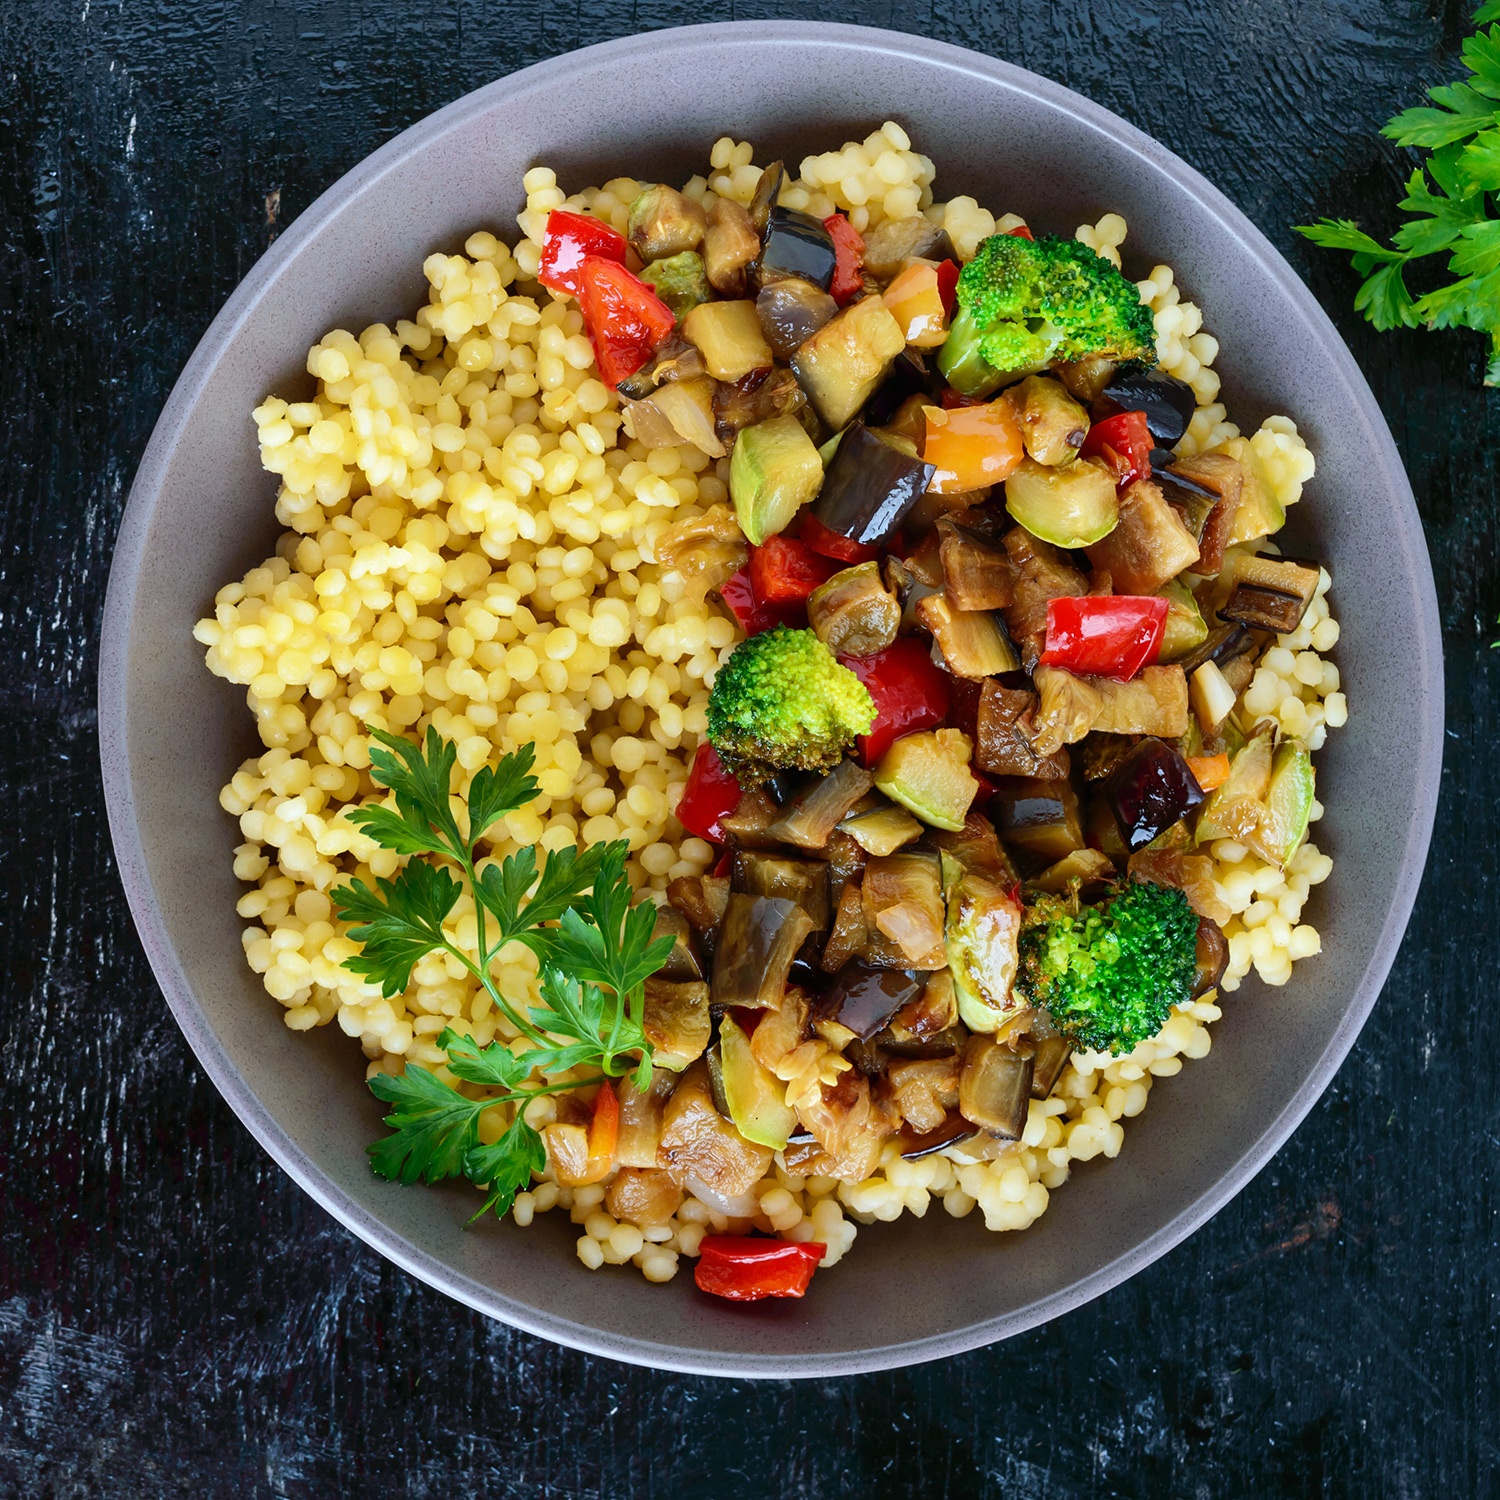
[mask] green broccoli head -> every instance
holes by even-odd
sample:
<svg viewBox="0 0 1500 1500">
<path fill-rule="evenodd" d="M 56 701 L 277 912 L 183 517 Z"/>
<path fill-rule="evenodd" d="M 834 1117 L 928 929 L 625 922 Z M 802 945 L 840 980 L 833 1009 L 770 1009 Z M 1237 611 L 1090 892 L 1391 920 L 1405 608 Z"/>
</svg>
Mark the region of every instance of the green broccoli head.
<svg viewBox="0 0 1500 1500">
<path fill-rule="evenodd" d="M 1141 302 L 1137 288 L 1116 268 L 1078 240 L 1048 235 L 1035 241 L 999 233 L 982 241 L 974 258 L 962 269 L 957 286 L 958 313 L 937 358 L 940 371 L 956 390 L 971 397 L 987 394 L 1009 377 L 1033 373 L 1051 364 L 1099 354 L 1122 362 L 1156 360 L 1153 313 Z"/>
<path fill-rule="evenodd" d="M 863 683 L 837 660 L 812 631 L 779 626 L 741 641 L 715 677 L 707 712 L 707 736 L 724 764 L 744 785 L 754 785 L 783 769 L 827 770 L 835 766 L 859 736 L 869 732 L 876 716 L 875 704 Z"/>
<path fill-rule="evenodd" d="M 1081 1047 L 1124 1054 L 1162 1029 L 1173 1006 L 1189 999 L 1194 985 L 1199 920 L 1181 889 L 1131 882 L 1098 906 L 1080 906 L 1075 896 L 1037 895 L 1028 905 L 1019 942 L 1020 961 L 1016 987 L 1034 1005 L 1047 1008 L 1059 1030 Z"/>
</svg>

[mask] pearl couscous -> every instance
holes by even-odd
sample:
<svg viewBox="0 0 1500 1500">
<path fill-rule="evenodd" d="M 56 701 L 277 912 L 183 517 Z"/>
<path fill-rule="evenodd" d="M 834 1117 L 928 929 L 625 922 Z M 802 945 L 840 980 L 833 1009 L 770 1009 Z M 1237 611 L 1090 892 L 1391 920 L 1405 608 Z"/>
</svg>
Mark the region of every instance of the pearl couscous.
<svg viewBox="0 0 1500 1500">
<path fill-rule="evenodd" d="M 620 397 L 601 379 L 579 304 L 538 285 L 548 214 L 565 207 L 624 231 L 643 183 L 623 177 L 567 196 L 550 168 L 529 170 L 516 244 L 487 229 L 424 262 L 429 298 L 410 318 L 324 335 L 308 352 L 306 392 L 267 399 L 253 414 L 283 533 L 272 557 L 220 591 L 195 632 L 213 672 L 243 686 L 265 750 L 234 773 L 220 799 L 241 830 L 234 856 L 245 956 L 293 1031 L 336 1025 L 362 1048 L 367 1076 L 420 1064 L 452 1083 L 437 1036 L 450 1027 L 483 1045 L 517 1035 L 460 962 L 436 952 L 418 962 L 406 993 L 389 999 L 343 965 L 358 949 L 336 918 L 330 892 L 349 877 L 392 877 L 400 863 L 346 816 L 381 796 L 370 774 L 370 727 L 415 736 L 431 725 L 455 745 L 464 781 L 501 754 L 534 745 L 540 796 L 494 830 L 492 856 L 625 839 L 632 883 L 659 903 L 672 882 L 709 873 L 720 852 L 674 817 L 707 724 L 711 684 L 742 631 L 712 597 L 712 575 L 670 567 L 663 536 L 728 505 L 731 461 L 690 445 L 647 447 L 623 428 Z M 1075 1050 L 1048 1097 L 1031 1100 L 1019 1140 L 960 1144 L 909 1160 L 891 1138 L 868 1175 L 854 1181 L 791 1171 L 779 1153 L 753 1190 L 753 1210 L 733 1216 L 691 1192 L 657 1222 L 631 1223 L 606 1182 L 564 1187 L 550 1166 L 513 1204 L 516 1224 L 560 1208 L 581 1228 L 576 1253 L 586 1267 L 633 1262 L 650 1281 L 668 1281 L 709 1233 L 758 1231 L 826 1245 L 825 1266 L 843 1257 L 861 1226 L 940 1206 L 956 1218 L 978 1210 L 991 1231 L 1033 1224 L 1077 1162 L 1116 1155 L 1155 1083 L 1208 1052 L 1219 996 L 1212 990 L 1176 1007 L 1161 1031 L 1122 1056 Z M 966 262 L 986 237 L 1022 226 L 965 198 L 934 200 L 934 168 L 896 123 L 803 162 L 779 202 L 819 220 L 838 212 L 863 236 L 887 222 L 924 214 Z M 1297 502 L 1315 464 L 1291 419 L 1273 416 L 1247 436 L 1228 420 L 1213 367 L 1219 346 L 1164 264 L 1139 281 L 1163 369 L 1191 387 L 1193 411 L 1176 453 L 1235 458 L 1282 508 Z M 1229 955 L 1218 989 L 1233 992 L 1250 972 L 1277 986 L 1322 944 L 1304 909 L 1334 862 L 1308 841 L 1281 867 L 1227 836 L 1207 845 Z M 1332 650 L 1339 638 L 1325 571 L 1299 624 L 1266 644 L 1233 711 L 1246 728 L 1265 719 L 1315 751 L 1349 714 Z M 706 210 L 722 199 L 749 206 L 762 177 L 750 144 L 723 137 L 682 192 Z M 1126 221 L 1110 212 L 1075 236 L 1117 267 L 1125 254 Z M 506 993 L 535 996 L 536 960 L 517 946 L 503 952 L 497 980 Z M 449 923 L 456 945 L 474 951 L 476 913 L 465 895 Z M 558 1117 L 552 1097 L 528 1105 L 527 1120 L 542 1129 Z M 481 1138 L 499 1134 L 498 1112 L 482 1117 Z"/>
</svg>

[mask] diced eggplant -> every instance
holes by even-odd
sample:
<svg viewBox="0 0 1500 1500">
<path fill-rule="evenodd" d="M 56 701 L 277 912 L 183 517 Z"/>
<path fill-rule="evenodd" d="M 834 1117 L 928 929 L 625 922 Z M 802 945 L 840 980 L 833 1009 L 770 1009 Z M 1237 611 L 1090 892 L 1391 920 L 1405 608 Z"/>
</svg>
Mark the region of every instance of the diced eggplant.
<svg viewBox="0 0 1500 1500">
<path fill-rule="evenodd" d="M 868 860 L 862 880 L 862 896 L 867 935 L 866 952 L 872 962 L 892 967 L 933 970 L 947 966 L 943 943 L 945 912 L 939 858 L 934 854 L 921 851 L 906 851 Z"/>
<path fill-rule="evenodd" d="M 1032 1098 L 1045 1099 L 1050 1096 L 1071 1054 L 1072 1045 L 1059 1034 L 1037 1038 L 1034 1045 L 1033 1068 L 1031 1094 Z"/>
<path fill-rule="evenodd" d="M 960 872 L 972 873 L 1008 888 L 1016 883 L 1016 873 L 1005 850 L 1001 846 L 992 820 L 982 812 L 971 811 L 959 830 L 933 830 L 926 835 L 926 843 L 938 850 L 945 860 L 945 882 L 949 882 Z"/>
<path fill-rule="evenodd" d="M 1227 939 L 1217 923 L 1206 917 L 1200 917 L 1196 949 L 1196 967 L 1192 997 L 1198 998 L 1217 988 L 1228 966 L 1229 953 Z"/>
<path fill-rule="evenodd" d="M 857 802 L 871 790 L 874 784 L 873 773 L 846 757 L 835 769 L 817 780 L 809 789 L 792 800 L 768 830 L 772 836 L 802 848 L 821 850 L 826 846 L 837 825 Z"/>
<path fill-rule="evenodd" d="M 1213 628 L 1200 645 L 1182 658 L 1177 663 L 1189 677 L 1206 662 L 1214 662 L 1222 672 L 1233 662 L 1243 657 L 1253 659 L 1258 649 L 1256 643 L 1245 627 L 1236 623 Z"/>
<path fill-rule="evenodd" d="M 1032 1058 L 1021 1055 L 987 1035 L 974 1035 L 966 1046 L 959 1088 L 959 1108 L 965 1118 L 996 1136 L 1011 1140 L 1020 1139 L 1028 1118 L 1034 1069 Z"/>
<path fill-rule="evenodd" d="M 740 801 L 732 812 L 723 816 L 720 824 L 736 846 L 762 849 L 775 848 L 779 841 L 770 831 L 771 825 L 780 817 L 780 807 L 763 784 L 743 791 Z"/>
<path fill-rule="evenodd" d="M 897 968 L 877 966 L 853 959 L 842 967 L 819 1002 L 819 1009 L 859 1037 L 868 1039 L 883 1029 L 892 1015 L 920 994 L 924 983 L 922 976 Z"/>
<path fill-rule="evenodd" d="M 882 580 L 878 562 L 871 560 L 840 571 L 813 591 L 807 602 L 809 622 L 813 630 L 835 656 L 864 657 L 893 644 L 901 622 L 901 606 Z"/>
<path fill-rule="evenodd" d="M 1101 679 L 1076 675 L 1058 667 L 1039 665 L 1033 670 L 1033 679 L 1040 699 L 1033 718 L 1033 744 L 1038 756 L 1051 756 L 1063 746 L 1079 742 L 1095 726 L 1102 707 Z"/>
<path fill-rule="evenodd" d="M 615 1219 L 645 1228 L 668 1224 L 684 1200 L 683 1190 L 673 1182 L 667 1173 L 655 1167 L 653 1162 L 644 1167 L 624 1165 L 610 1182 L 605 1199 L 606 1210 Z"/>
<path fill-rule="evenodd" d="M 944 578 L 941 562 L 941 539 L 934 531 L 923 537 L 917 546 L 908 554 L 906 565 L 916 578 L 923 583 L 938 587 L 943 586 Z"/>
<path fill-rule="evenodd" d="M 1145 738 L 1105 782 L 1105 794 L 1126 847 L 1132 852 L 1143 848 L 1201 804 L 1205 795 L 1182 756 L 1171 746 L 1157 738 Z"/>
<path fill-rule="evenodd" d="M 770 1148 L 747 1140 L 715 1106 L 710 1089 L 707 1065 L 700 1062 L 686 1073 L 666 1105 L 657 1163 L 680 1186 L 695 1192 L 699 1183 L 720 1198 L 732 1200 L 748 1194 L 765 1173 L 773 1157 Z"/>
<path fill-rule="evenodd" d="M 889 855 L 922 835 L 924 826 L 903 807 L 885 806 L 878 809 L 846 818 L 839 827 L 850 835 L 871 856 Z"/>
<path fill-rule="evenodd" d="M 642 399 L 659 387 L 672 381 L 690 379 L 706 375 L 707 371 L 701 352 L 675 330 L 659 345 L 651 358 L 637 371 L 619 384 L 618 391 L 626 399 Z"/>
<path fill-rule="evenodd" d="M 1196 398 L 1190 385 L 1158 368 L 1143 369 L 1135 365 L 1127 365 L 1118 369 L 1100 393 L 1120 411 L 1144 411 L 1150 432 L 1160 445 L 1174 447 L 1185 434 L 1196 408 Z"/>
<path fill-rule="evenodd" d="M 1014 399 L 1019 408 L 1019 419 L 1025 451 L 1036 462 L 1045 466 L 1061 466 L 1073 462 L 1086 437 L 1089 426 L 1089 414 L 1057 380 L 1038 375 L 1026 377 L 1015 389 Z"/>
<path fill-rule="evenodd" d="M 732 893 L 717 937 L 712 978 L 712 999 L 716 1005 L 764 1009 L 780 1005 L 792 960 L 814 928 L 813 918 L 797 904 L 787 899 Z"/>
<path fill-rule="evenodd" d="M 960 1113 L 955 1110 L 946 1115 L 942 1124 L 934 1129 L 920 1134 L 904 1129 L 898 1138 L 903 1159 L 914 1160 L 972 1139 L 977 1132 L 974 1126 Z"/>
<path fill-rule="evenodd" d="M 1150 480 L 1136 479 L 1119 495 L 1119 523 L 1108 535 L 1085 549 L 1093 567 L 1109 571 L 1117 592 L 1142 595 L 1156 592 L 1163 584 L 1199 562 L 1199 548 L 1181 518 L 1166 501 L 1159 486 Z"/>
<path fill-rule="evenodd" d="M 819 962 L 819 968 L 826 973 L 834 973 L 840 970 L 857 955 L 864 952 L 868 941 L 868 930 L 864 915 L 861 878 L 854 878 L 845 882 L 838 897 L 833 926 Z"/>
<path fill-rule="evenodd" d="M 677 1076 L 668 1069 L 653 1070 L 651 1080 L 644 1091 L 637 1090 L 628 1074 L 617 1082 L 620 1110 L 615 1159 L 622 1168 L 655 1168 L 660 1138 L 664 1105 L 677 1083 Z"/>
<path fill-rule="evenodd" d="M 1075 883 L 1081 888 L 1111 880 L 1115 874 L 1115 865 L 1103 852 L 1088 847 L 1073 852 L 1049 867 L 1029 882 L 1031 886 L 1056 894 L 1066 894 Z"/>
<path fill-rule="evenodd" d="M 709 210 L 702 252 L 708 279 L 720 296 L 735 298 L 745 296 L 748 280 L 748 268 L 760 252 L 760 237 L 744 207 L 728 198 L 718 198 Z"/>
<path fill-rule="evenodd" d="M 880 384 L 894 360 L 906 346 L 900 325 L 878 297 L 868 297 L 847 306 L 819 330 L 792 356 L 791 365 L 822 420 L 835 432 L 847 426 Z"/>
<path fill-rule="evenodd" d="M 1012 603 L 1013 593 L 1010 560 L 1003 546 L 980 535 L 951 517 L 944 517 L 935 523 L 940 542 L 940 557 L 945 591 L 956 608 L 967 611 L 1000 609 Z"/>
<path fill-rule="evenodd" d="M 938 402 L 945 383 L 923 351 L 907 347 L 895 360 L 888 375 L 867 402 L 860 415 L 868 426 L 879 427 L 891 422 L 899 410 L 915 397 L 919 406 Z M 925 418 L 921 428 L 925 434 Z"/>
<path fill-rule="evenodd" d="M 806 408 L 805 394 L 789 370 L 779 366 L 774 369 L 753 371 L 736 382 L 718 382 L 714 389 L 712 407 L 714 432 L 723 444 L 730 444 L 740 431 L 783 416 L 795 416 Z"/>
<path fill-rule="evenodd" d="M 699 981 L 705 978 L 702 964 L 697 952 L 693 928 L 685 915 L 670 903 L 657 906 L 653 938 L 669 937 L 673 938 L 673 949 L 656 973 L 655 978 L 670 981 Z"/>
<path fill-rule="evenodd" d="M 893 1055 L 911 1058 L 950 1056 L 961 1049 L 966 1034 L 958 1022 L 956 994 L 951 973 L 945 969 L 930 973 L 920 995 L 903 1006 L 893 1017 L 882 1037 L 882 1043 Z"/>
<path fill-rule="evenodd" d="M 969 770 L 973 742 L 956 729 L 923 730 L 900 737 L 887 750 L 875 769 L 876 785 L 887 796 L 933 827 L 952 830 L 961 829 L 980 786 Z"/>
<path fill-rule="evenodd" d="M 680 1072 L 703 1054 L 710 1041 L 709 987 L 701 982 L 673 983 L 653 977 L 646 980 L 642 1027 L 653 1048 L 653 1062 L 674 1072 Z"/>
<path fill-rule="evenodd" d="M 836 261 L 836 254 L 831 233 L 819 219 L 800 211 L 775 206 L 770 209 L 758 262 L 759 281 L 763 288 L 787 278 L 796 278 L 827 291 L 833 279 Z"/>
<path fill-rule="evenodd" d="M 877 545 L 890 539 L 930 481 L 934 468 L 901 449 L 892 441 L 855 421 L 844 431 L 825 476 L 812 514 L 823 526 L 863 545 Z"/>
<path fill-rule="evenodd" d="M 726 877 L 690 876 L 674 878 L 667 886 L 667 897 L 672 906 L 684 915 L 693 928 L 700 936 L 717 928 L 723 919 L 730 891 L 730 882 Z"/>
<path fill-rule="evenodd" d="M 946 231 L 921 214 L 895 219 L 888 219 L 865 235 L 864 269 L 880 283 L 889 283 L 913 258 L 939 262 L 949 259 L 957 260 L 957 255 Z"/>
<path fill-rule="evenodd" d="M 696 250 L 704 238 L 707 216 L 702 205 L 666 184 L 655 184 L 645 188 L 629 205 L 627 237 L 642 261 L 648 263 Z"/>
<path fill-rule="evenodd" d="M 702 258 L 695 250 L 684 252 L 652 261 L 640 272 L 640 280 L 654 289 L 657 295 L 680 320 L 696 306 L 711 299 L 713 293 Z"/>
<path fill-rule="evenodd" d="M 845 833 L 836 829 L 830 836 L 820 856 L 828 863 L 831 888 L 836 892 L 841 891 L 847 881 L 861 878 L 867 860 L 864 850 Z"/>
<path fill-rule="evenodd" d="M 1040 700 L 1028 682 L 1023 686 L 1010 686 L 997 679 L 991 678 L 984 681 L 977 714 L 975 763 L 985 773 L 1051 780 L 1065 779 L 1069 774 L 1070 764 L 1066 748 L 1044 757 L 1038 754 L 1027 732 Z"/>
<path fill-rule="evenodd" d="M 827 931 L 831 917 L 827 866 L 822 861 L 793 858 L 765 851 L 739 850 L 734 855 L 731 878 L 731 890 L 753 896 L 787 899 L 803 908 L 812 920 L 814 932 Z"/>
<path fill-rule="evenodd" d="M 1011 562 L 1014 601 L 1003 611 L 1010 636 L 1022 653 L 1023 663 L 1027 670 L 1034 668 L 1045 646 L 1047 605 L 1053 598 L 1085 596 L 1089 587 L 1087 579 L 1059 550 L 1033 536 L 1024 527 L 1014 527 L 1004 537 L 1003 544 Z"/>
<path fill-rule="evenodd" d="M 1069 780 L 1050 781 L 1007 777 L 998 781 L 995 799 L 991 804 L 997 831 L 1006 844 L 1035 855 L 1050 864 L 1081 848 L 1086 844 L 1078 795 Z"/>
<path fill-rule="evenodd" d="M 766 341 L 779 359 L 789 360 L 799 347 L 836 315 L 838 306 L 824 288 L 798 277 L 788 277 L 764 286 L 756 298 L 756 309 Z"/>
<path fill-rule="evenodd" d="M 944 588 L 919 601 L 916 608 L 917 619 L 934 637 L 950 672 L 962 678 L 979 679 L 1019 669 L 1020 660 L 1006 633 L 998 615 L 986 609 L 971 610 L 956 608 Z"/>
<path fill-rule="evenodd" d="M 1253 628 L 1283 634 L 1296 630 L 1315 595 L 1320 579 L 1320 567 L 1315 563 L 1266 556 L 1242 555 L 1235 559 L 1227 575 L 1234 585 L 1229 599 L 1218 611 L 1221 618 Z"/>
<path fill-rule="evenodd" d="M 1085 782 L 1105 782 L 1133 753 L 1136 741 L 1128 735 L 1101 733 L 1090 733 L 1080 744 L 1076 756 L 1078 767 Z"/>
<path fill-rule="evenodd" d="M 695 307 L 681 323 L 682 335 L 700 350 L 709 373 L 719 380 L 736 381 L 756 370 L 770 369 L 774 361 L 771 349 L 764 338 L 754 302 L 742 299 L 707 302 Z"/>
<path fill-rule="evenodd" d="M 716 382 L 707 376 L 665 384 L 644 399 L 626 402 L 623 411 L 625 432 L 648 448 L 676 446 L 686 443 L 696 446 L 709 457 L 722 458 L 728 450 L 717 432 L 715 414 Z"/>
<path fill-rule="evenodd" d="M 1194 495 L 1210 504 L 1197 536 L 1201 559 L 1193 570 L 1205 576 L 1215 576 L 1223 566 L 1224 553 L 1235 531 L 1238 514 L 1246 488 L 1248 472 L 1238 459 L 1223 453 L 1206 453 L 1187 458 L 1178 458 L 1159 476 L 1169 501 L 1182 512 L 1189 510 L 1188 497 Z"/>
<path fill-rule="evenodd" d="M 1189 705 L 1186 679 L 1180 664 L 1147 666 L 1133 681 L 1123 683 L 1104 678 L 1090 679 L 1100 695 L 1101 705 L 1092 727 L 1097 731 L 1118 734 L 1153 735 L 1170 741 L 1187 732 L 1189 721 Z"/>
<path fill-rule="evenodd" d="M 890 553 L 886 555 L 881 565 L 883 577 L 887 585 L 895 594 L 901 605 L 899 633 L 908 634 L 917 629 L 919 622 L 916 610 L 922 599 L 929 597 L 938 591 L 941 585 L 931 585 L 917 577 L 907 562 Z"/>
<path fill-rule="evenodd" d="M 720 586 L 743 567 L 748 559 L 748 546 L 738 521 L 728 506 L 716 503 L 703 514 L 670 526 L 658 539 L 656 545 L 657 560 L 664 569 L 675 569 L 687 577 L 705 577 L 714 588 Z"/>
<path fill-rule="evenodd" d="M 786 175 L 784 164 L 780 159 L 763 168 L 748 210 L 749 218 L 757 234 L 763 236 L 767 229 L 773 209 L 777 206 L 780 193 L 785 185 Z"/>
<path fill-rule="evenodd" d="M 942 1058 L 887 1061 L 884 1095 L 905 1123 L 907 1130 L 915 1136 L 938 1128 L 957 1104 L 959 1073 L 959 1061 L 956 1053 Z"/>
<path fill-rule="evenodd" d="M 1102 541 L 1116 528 L 1120 515 L 1114 475 L 1098 459 L 1080 459 L 1063 467 L 1047 467 L 1027 457 L 1005 480 L 1006 507 L 1011 516 L 1037 539 L 1066 549 L 1087 548 Z"/>
<path fill-rule="evenodd" d="M 1069 392 L 1085 405 L 1090 406 L 1097 400 L 1114 375 L 1117 366 L 1116 362 L 1102 355 L 1092 355 L 1055 366 L 1055 372 Z"/>
<path fill-rule="evenodd" d="M 960 1018 L 973 1033 L 993 1033 L 1026 1006 L 1026 1002 L 1012 992 L 1019 962 L 1018 947 L 1022 910 L 1008 888 L 975 872 L 964 872 L 948 886 L 945 943 Z"/>
</svg>

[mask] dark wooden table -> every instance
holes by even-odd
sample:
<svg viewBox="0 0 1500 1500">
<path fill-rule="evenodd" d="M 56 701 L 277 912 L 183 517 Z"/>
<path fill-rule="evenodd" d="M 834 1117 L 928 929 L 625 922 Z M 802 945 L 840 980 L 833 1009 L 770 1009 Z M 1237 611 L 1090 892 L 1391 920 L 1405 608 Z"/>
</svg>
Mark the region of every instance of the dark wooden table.
<svg viewBox="0 0 1500 1500">
<path fill-rule="evenodd" d="M 1225 1497 L 1238 1496 L 1467 1497 L 1500 1494 L 1500 1407 L 1494 1326 L 1497 1121 L 1496 840 L 1497 401 L 1480 387 L 1481 341 L 1464 334 L 1373 335 L 1352 313 L 1348 265 L 1293 238 L 1288 225 L 1333 212 L 1388 230 L 1404 164 L 1375 131 L 1423 85 L 1453 77 L 1466 13 L 1454 2 L 957 0 L 911 6 L 797 0 L 770 11 L 904 28 L 1003 56 L 1070 84 L 1150 131 L 1220 184 L 1293 259 L 1349 338 L 1397 434 L 1428 528 L 1445 626 L 1450 724 L 1442 806 L 1422 900 L 1382 1001 L 1332 1088 L 1273 1164 L 1201 1233 L 1132 1281 L 1048 1328 L 943 1364 L 843 1381 L 764 1385 L 655 1374 L 577 1355 L 485 1321 L 389 1266 L 324 1215 L 265 1157 L 211 1088 L 181 1039 L 141 955 L 112 866 L 95 761 L 95 642 L 113 539 L 134 467 L 173 379 L 225 296 L 278 231 L 333 179 L 407 124 L 473 87 L 549 54 L 639 29 L 764 13 L 751 5 L 437 0 L 0 0 L 0 832 L 0 1492 L 7 1496 L 762 1496 Z"/>
</svg>

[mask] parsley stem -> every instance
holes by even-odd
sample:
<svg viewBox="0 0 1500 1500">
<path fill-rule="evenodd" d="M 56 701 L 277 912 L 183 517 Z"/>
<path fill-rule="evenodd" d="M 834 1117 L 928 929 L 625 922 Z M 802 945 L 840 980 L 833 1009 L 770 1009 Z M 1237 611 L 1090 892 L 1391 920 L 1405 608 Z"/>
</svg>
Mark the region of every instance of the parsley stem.
<svg viewBox="0 0 1500 1500">
<path fill-rule="evenodd" d="M 502 995 L 488 972 L 488 959 L 494 955 L 486 955 L 486 966 L 482 968 L 445 936 L 443 948 L 461 962 L 480 982 L 504 1016 L 531 1041 L 541 1046 L 548 1045 L 546 1035 L 518 1013 Z"/>
</svg>

